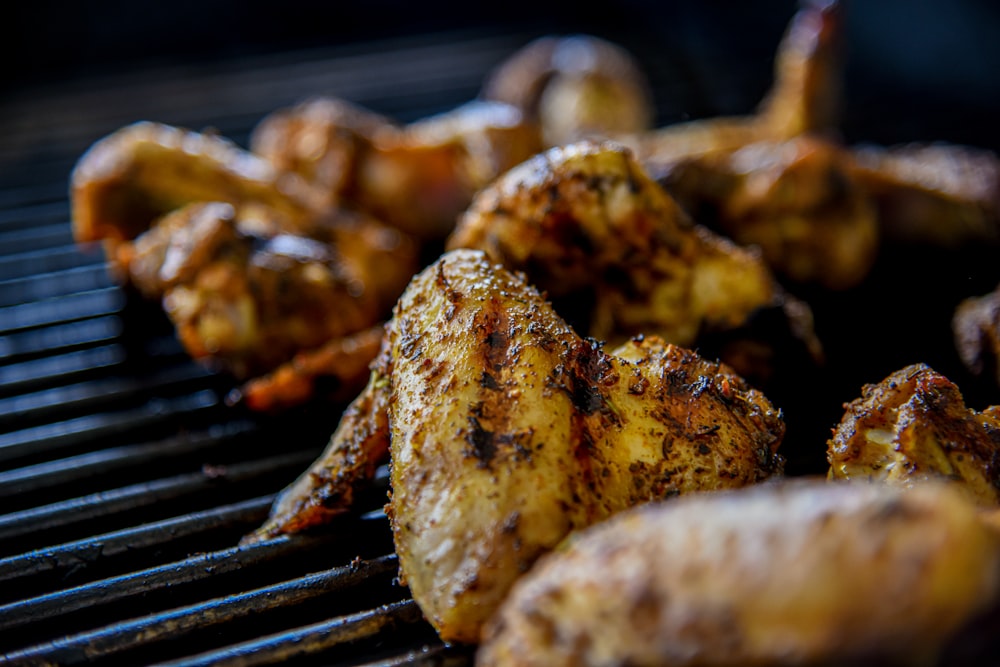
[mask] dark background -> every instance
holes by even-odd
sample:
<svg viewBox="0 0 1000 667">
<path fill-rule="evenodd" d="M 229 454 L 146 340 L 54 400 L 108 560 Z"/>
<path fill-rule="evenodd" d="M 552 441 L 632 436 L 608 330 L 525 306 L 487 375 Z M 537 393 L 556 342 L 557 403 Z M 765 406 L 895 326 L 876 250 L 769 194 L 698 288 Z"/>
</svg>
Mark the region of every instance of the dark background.
<svg viewBox="0 0 1000 667">
<path fill-rule="evenodd" d="M 377 0 L 350 3 L 295 0 L 280 3 L 186 0 L 153 3 L 104 0 L 71 3 L 52 0 L 19 3 L 8 18 L 2 74 L 7 92 L 116 72 L 133 71 L 171 63 L 234 62 L 253 55 L 356 44 L 408 35 L 440 33 L 443 39 L 456 31 L 547 33 L 587 32 L 614 39 L 641 53 L 663 49 L 687 71 L 694 95 L 660 109 L 661 123 L 720 113 L 739 113 L 748 109 L 768 85 L 774 48 L 797 4 L 791 0 L 626 2 L 561 4 L 549 1 L 463 4 Z M 945 139 L 996 148 L 1000 143 L 993 118 L 1000 109 L 1000 4 L 990 0 L 854 0 L 847 3 L 847 103 L 843 129 L 848 138 L 899 141 L 914 139 Z"/>
</svg>

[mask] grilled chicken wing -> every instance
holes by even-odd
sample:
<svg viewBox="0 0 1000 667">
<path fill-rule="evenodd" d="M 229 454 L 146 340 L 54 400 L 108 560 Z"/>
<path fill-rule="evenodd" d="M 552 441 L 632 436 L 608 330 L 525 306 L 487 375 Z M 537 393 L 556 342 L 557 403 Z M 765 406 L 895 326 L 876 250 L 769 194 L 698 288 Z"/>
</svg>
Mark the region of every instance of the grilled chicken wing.
<svg viewBox="0 0 1000 667">
<path fill-rule="evenodd" d="M 500 64 L 487 78 L 480 94 L 482 98 L 511 104 L 538 121 L 546 147 L 562 145 L 587 138 L 605 138 L 651 130 L 654 112 L 649 83 L 634 58 L 618 45 L 590 35 L 574 35 L 565 37 L 542 37 L 528 44 Z"/>
<path fill-rule="evenodd" d="M 952 329 L 955 340 L 955 346 L 964 365 L 976 376 L 989 375 L 1000 386 L 1000 286 L 991 293 L 978 297 L 971 297 L 962 301 L 955 310 L 952 320 Z"/>
<path fill-rule="evenodd" d="M 856 174 L 848 152 L 833 142 L 814 136 L 803 135 L 780 141 L 756 141 L 731 151 L 719 151 L 677 165 L 658 180 L 694 218 L 743 245 L 757 245 L 770 266 L 784 277 L 798 283 L 814 283 L 833 290 L 856 286 L 867 276 L 876 259 L 880 236 L 876 207 Z"/>
<path fill-rule="evenodd" d="M 997 243 L 1000 239 L 1000 159 L 994 152 L 982 149 L 940 143 L 916 144 L 887 147 L 865 145 L 852 148 L 856 177 L 869 192 L 877 207 L 880 223 L 886 237 L 893 240 L 928 243 L 943 247 L 953 247 L 976 242 Z"/>
<path fill-rule="evenodd" d="M 557 545 L 568 533 L 640 502 L 700 490 L 733 487 L 759 481 L 781 470 L 776 450 L 785 429 L 777 411 L 729 369 L 654 338 L 631 341 L 609 355 L 594 341 L 580 338 L 522 278 L 488 262 L 482 253 L 464 250 L 450 252 L 415 278 L 397 304 L 372 380 L 340 425 L 326 454 L 281 498 L 270 521 L 254 538 L 297 530 L 348 507 L 361 477 L 372 473 L 387 444 L 391 451 L 391 501 L 388 507 L 403 576 L 427 618 L 447 641 L 476 642 L 481 624 L 504 597 L 511 583 L 541 554 Z"/>
<path fill-rule="evenodd" d="M 830 479 L 857 479 L 878 480 L 894 485 L 910 486 L 928 479 L 945 478 L 957 481 L 968 496 L 984 507 L 1000 504 L 1000 407 L 992 406 L 980 413 L 967 408 L 957 386 L 925 365 L 916 364 L 897 371 L 878 384 L 864 386 L 861 397 L 846 405 L 846 412 L 828 444 L 829 473 Z"/>
<path fill-rule="evenodd" d="M 471 102 L 450 111 L 403 126 L 342 100 L 319 98 L 276 112 L 261 121 L 251 137 L 251 149 L 284 171 L 299 174 L 333 201 L 343 201 L 420 238 L 439 241 L 453 228 L 456 216 L 467 206 L 475 191 L 506 170 L 541 149 L 541 139 L 535 123 L 527 121 L 517 108 L 497 102 Z"/>
<path fill-rule="evenodd" d="M 77 162 L 71 178 L 72 219 L 77 242 L 106 241 L 111 261 L 117 261 L 119 248 L 129 249 L 121 243 L 133 239 L 146 230 L 158 218 L 188 203 L 216 201 L 237 205 L 262 204 L 282 216 L 290 230 L 309 229 L 314 219 L 327 207 L 321 193 L 295 175 L 278 171 L 272 164 L 240 148 L 225 138 L 152 122 L 140 122 L 125 127 L 96 142 Z M 127 272 L 127 259 L 120 270 Z"/>
<path fill-rule="evenodd" d="M 783 483 L 688 497 L 633 509 L 579 534 L 564 549 L 546 556 L 521 580 L 486 629 L 476 660 L 476 667 L 622 665 L 674 666 L 817 665 L 877 664 L 932 665 L 950 638 L 978 615 L 996 606 L 1000 592 L 1000 537 L 980 521 L 974 506 L 952 488 L 931 484 L 906 490 L 878 485 L 792 480 Z"/>
<path fill-rule="evenodd" d="M 741 248 L 692 222 L 663 189 L 653 182 L 627 149 L 615 143 L 586 141 L 546 151 L 512 170 L 480 192 L 447 242 L 448 248 L 478 248 L 511 269 L 525 272 L 528 279 L 560 304 L 593 304 L 583 316 L 588 335 L 617 344 L 637 334 L 657 335 L 676 345 L 689 346 L 707 333 L 738 329 L 762 309 L 781 308 L 795 321 L 804 344 L 817 357 L 819 345 L 811 331 L 807 309 L 792 312 L 791 301 L 780 289 L 756 250 Z"/>
<path fill-rule="evenodd" d="M 237 209 L 225 202 L 191 204 L 169 215 L 134 242 L 136 253 L 130 262 L 133 281 L 152 295 L 162 294 L 164 306 L 189 354 L 224 368 L 240 379 L 271 371 L 303 350 L 315 350 L 329 341 L 365 331 L 385 317 L 417 267 L 416 248 L 397 231 L 368 219 L 343 213 L 314 224 L 311 236 L 296 235 L 281 231 L 282 225 L 274 222 L 276 215 L 260 206 Z M 371 344 L 361 368 L 375 355 Z M 350 374 L 352 380 L 366 376 L 363 370 Z M 362 345 L 354 353 L 366 354 Z"/>
</svg>

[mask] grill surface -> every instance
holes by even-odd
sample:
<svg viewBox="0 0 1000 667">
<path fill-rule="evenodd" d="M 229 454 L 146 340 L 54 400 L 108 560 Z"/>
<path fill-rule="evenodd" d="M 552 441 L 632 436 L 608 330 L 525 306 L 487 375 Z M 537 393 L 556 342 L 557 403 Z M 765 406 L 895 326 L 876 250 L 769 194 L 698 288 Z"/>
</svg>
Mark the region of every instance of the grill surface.
<svg viewBox="0 0 1000 667">
<path fill-rule="evenodd" d="M 345 665 L 469 664 L 469 649 L 441 645 L 404 589 L 395 582 L 396 564 L 387 522 L 381 511 L 387 484 L 384 469 L 358 514 L 342 519 L 321 535 L 285 538 L 238 549 L 238 538 L 262 522 L 275 493 L 297 476 L 321 450 L 334 426 L 327 408 L 308 406 L 286 416 L 261 417 L 224 404 L 232 382 L 188 360 L 158 307 L 139 300 L 110 281 L 100 248 L 72 245 L 66 183 L 74 161 L 93 141 L 125 124 L 144 118 L 196 128 L 210 127 L 244 145 L 253 124 L 270 111 L 318 93 L 335 94 L 406 121 L 450 108 L 474 97 L 486 71 L 534 35 L 467 32 L 244 60 L 239 63 L 184 66 L 33 90 L 8 99 L 0 115 L 5 134 L 0 145 L 0 499 L 0 654 L 14 664 L 263 664 L 284 661 Z M 731 60 L 717 61 L 660 43 L 625 43 L 640 60 L 654 85 L 661 123 L 689 115 L 748 110 L 768 82 L 776 32 L 734 47 Z M 829 431 L 842 401 L 854 397 L 862 381 L 875 381 L 897 367 L 898 349 L 877 365 L 871 352 L 851 362 L 865 370 L 828 387 L 834 409 L 800 439 Z M 849 111 L 850 130 L 864 137 L 890 136 L 899 126 L 875 113 L 858 125 L 859 111 Z M 951 277 L 939 290 L 961 280 L 970 294 L 993 288 L 996 270 Z M 852 303 L 856 314 L 884 324 L 918 298 L 902 296 L 895 309 L 877 316 L 873 301 Z M 882 273 L 892 277 L 905 260 L 889 260 Z M 844 307 L 857 293 L 838 296 L 831 306 Z M 905 279 L 880 277 L 900 288 Z M 994 147 L 994 135 L 975 143 Z M 953 371 L 943 354 L 940 370 Z"/>
</svg>

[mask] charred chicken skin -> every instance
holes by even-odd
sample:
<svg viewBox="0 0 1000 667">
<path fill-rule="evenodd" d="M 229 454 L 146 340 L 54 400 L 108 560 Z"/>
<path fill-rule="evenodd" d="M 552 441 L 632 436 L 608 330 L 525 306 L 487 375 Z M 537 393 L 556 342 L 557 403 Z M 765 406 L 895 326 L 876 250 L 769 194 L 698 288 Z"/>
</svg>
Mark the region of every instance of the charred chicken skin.
<svg viewBox="0 0 1000 667">
<path fill-rule="evenodd" d="M 513 106 L 496 102 L 476 101 L 405 126 L 345 101 L 319 97 L 289 109 L 274 112 L 259 123 L 251 138 L 251 149 L 284 172 L 297 174 L 326 196 L 331 203 L 340 202 L 369 213 L 421 239 L 438 242 L 453 228 L 456 217 L 468 204 L 475 192 L 495 177 L 543 148 L 536 124 L 529 121 Z"/>
<path fill-rule="evenodd" d="M 195 358 L 213 362 L 242 380 L 274 369 L 302 350 L 315 350 L 330 342 L 377 327 L 416 269 L 416 250 L 398 231 L 361 217 L 342 214 L 323 223 L 315 222 L 310 237 L 282 232 L 272 212 L 255 206 L 237 210 L 230 204 L 215 202 L 189 205 L 170 214 L 138 239 L 130 266 L 133 281 L 151 295 L 162 295 L 164 306 L 188 352 Z M 375 346 L 367 342 L 367 357 L 351 375 L 366 377 L 365 365 L 374 355 Z"/>
<path fill-rule="evenodd" d="M 511 594 L 485 629 L 476 667 L 568 667 L 627 665 L 714 667 L 760 665 L 936 664 L 951 638 L 981 614 L 996 607 L 1000 593 L 1000 536 L 981 521 L 974 505 L 952 487 L 930 483 L 906 490 L 875 484 L 791 480 L 731 491 L 701 494 L 632 509 L 573 537 L 565 548 L 542 558 L 513 588 Z"/>
<path fill-rule="evenodd" d="M 836 479 L 881 481 L 891 485 L 912 486 L 929 479 L 953 479 L 973 501 L 983 506 L 1000 505 L 1000 407 L 992 406 L 979 413 L 967 408 L 958 387 L 946 378 L 923 364 L 916 364 L 895 372 L 880 383 L 864 386 L 861 397 L 846 405 L 846 412 L 828 444 L 829 478 Z"/>
<path fill-rule="evenodd" d="M 356 491 L 386 453 L 390 453 L 392 493 L 388 508 L 402 575 L 428 620 L 446 641 L 476 642 L 481 626 L 506 595 L 511 583 L 573 530 L 595 523 L 633 504 L 700 490 L 731 488 L 760 481 L 781 471 L 781 459 L 775 452 L 785 430 L 777 409 L 728 368 L 655 338 L 630 341 L 609 355 L 594 341 L 579 337 L 521 277 L 493 264 L 480 252 L 461 250 L 448 253 L 416 277 L 398 302 L 369 384 L 345 415 L 326 452 L 277 502 L 271 519 L 251 540 L 305 528 L 348 508 Z"/>
<path fill-rule="evenodd" d="M 546 147 L 558 146 L 589 138 L 606 138 L 646 131 L 652 128 L 654 110 L 649 83 L 635 59 L 620 46 L 590 35 L 574 35 L 563 37 L 542 37 L 531 42 L 505 60 L 489 74 L 479 97 L 513 105 L 539 124 Z"/>
<path fill-rule="evenodd" d="M 758 251 L 740 247 L 693 222 L 674 200 L 647 175 L 628 149 L 616 143 L 586 141 L 548 150 L 517 167 L 480 192 L 448 240 L 447 248 L 477 248 L 510 269 L 525 272 L 529 281 L 560 303 L 573 301 L 593 304 L 584 317 L 587 335 L 616 344 L 639 334 L 655 335 L 680 346 L 691 346 L 706 333 L 738 329 L 762 309 L 781 308 L 815 357 L 820 355 L 807 309 L 792 309 L 792 300 L 780 289 Z"/>
</svg>

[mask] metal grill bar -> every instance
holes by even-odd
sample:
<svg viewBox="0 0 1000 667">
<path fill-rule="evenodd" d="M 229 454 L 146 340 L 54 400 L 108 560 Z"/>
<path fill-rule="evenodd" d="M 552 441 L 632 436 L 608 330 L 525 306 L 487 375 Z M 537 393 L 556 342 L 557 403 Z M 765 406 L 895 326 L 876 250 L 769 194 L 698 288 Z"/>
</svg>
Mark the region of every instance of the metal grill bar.
<svg viewBox="0 0 1000 667">
<path fill-rule="evenodd" d="M 402 626 L 422 623 L 423 619 L 419 608 L 411 599 L 379 607 L 375 609 L 329 620 L 289 632 L 274 635 L 185 659 L 161 664 L 161 667 L 183 665 L 187 667 L 214 666 L 242 667 L 256 665 L 273 664 L 386 634 Z"/>
<path fill-rule="evenodd" d="M 0 559 L 0 582 L 46 573 L 66 572 L 101 559 L 109 559 L 119 555 L 225 527 L 259 524 L 266 516 L 274 498 L 269 495 L 153 523 L 104 534 L 48 548 L 37 550 L 6 558 Z"/>
<path fill-rule="evenodd" d="M 89 265 L 66 269 L 58 272 L 42 273 L 29 277 L 0 281 L 0 305 L 6 306 L 67 295 L 84 290 L 99 289 L 108 286 L 107 268 L 103 265 Z"/>
<path fill-rule="evenodd" d="M 250 615 L 264 613 L 290 607 L 314 598 L 330 596 L 394 573 L 398 567 L 395 555 L 388 555 L 369 561 L 358 561 L 347 566 L 293 579 L 245 593 L 211 600 L 166 612 L 127 621 L 93 631 L 78 634 L 44 645 L 8 654 L 7 659 L 19 664 L 42 658 L 65 665 L 77 664 L 127 651 L 156 642 L 179 639 L 197 630 L 235 621 Z"/>
<path fill-rule="evenodd" d="M 17 538 L 116 514 L 200 494 L 204 494 L 223 483 L 233 492 L 235 485 L 273 475 L 277 472 L 300 470 L 315 458 L 315 452 L 311 450 L 277 456 L 256 461 L 228 466 L 220 479 L 204 471 L 128 486 L 83 497 L 33 508 L 0 516 L 0 540 L 10 541 Z"/>
<path fill-rule="evenodd" d="M 120 287 L 105 287 L 50 299 L 0 308 L 0 332 L 12 333 L 18 331 L 53 324 L 91 318 L 120 312 L 126 302 Z"/>
<path fill-rule="evenodd" d="M 54 246 L 27 252 L 0 257 L 0 279 L 9 279 L 29 275 L 40 268 L 44 271 L 51 272 L 96 264 L 104 264 L 104 256 L 98 245 L 87 247 L 72 245 Z"/>
</svg>

